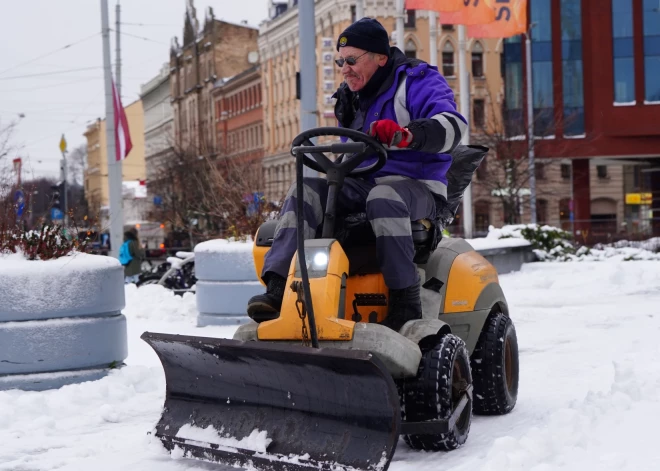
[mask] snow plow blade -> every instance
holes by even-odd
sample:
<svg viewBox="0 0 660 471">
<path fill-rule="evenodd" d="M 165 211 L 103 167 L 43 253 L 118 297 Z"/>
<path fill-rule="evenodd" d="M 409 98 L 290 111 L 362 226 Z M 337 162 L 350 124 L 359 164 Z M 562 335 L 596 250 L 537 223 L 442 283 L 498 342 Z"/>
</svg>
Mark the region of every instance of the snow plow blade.
<svg viewBox="0 0 660 471">
<path fill-rule="evenodd" d="M 366 351 L 311 348 L 293 345 L 174 335 L 145 332 L 141 337 L 157 352 L 164 369 L 167 385 L 163 413 L 155 432 L 167 449 L 191 457 L 238 467 L 251 467 L 268 471 L 345 470 L 386 471 L 394 453 L 401 427 L 399 397 L 392 377 L 380 361 Z"/>
</svg>

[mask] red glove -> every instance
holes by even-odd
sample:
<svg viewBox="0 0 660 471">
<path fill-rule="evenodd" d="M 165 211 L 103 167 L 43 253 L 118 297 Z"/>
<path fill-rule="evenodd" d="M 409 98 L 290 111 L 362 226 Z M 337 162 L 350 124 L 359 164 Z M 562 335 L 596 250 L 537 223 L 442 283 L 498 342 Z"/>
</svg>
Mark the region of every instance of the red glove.
<svg viewBox="0 0 660 471">
<path fill-rule="evenodd" d="M 405 148 L 409 146 L 412 141 L 413 137 L 412 133 L 407 129 L 398 125 L 395 121 L 387 119 L 385 120 L 374 121 L 370 126 L 369 135 L 374 137 L 383 144 L 389 147 Z"/>
</svg>

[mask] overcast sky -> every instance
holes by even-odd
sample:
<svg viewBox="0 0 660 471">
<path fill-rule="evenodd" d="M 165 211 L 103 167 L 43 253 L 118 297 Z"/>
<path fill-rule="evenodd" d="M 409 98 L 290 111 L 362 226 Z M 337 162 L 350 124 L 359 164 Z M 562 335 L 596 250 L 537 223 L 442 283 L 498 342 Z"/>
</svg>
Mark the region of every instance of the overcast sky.
<svg viewBox="0 0 660 471">
<path fill-rule="evenodd" d="M 17 155 L 23 158 L 24 178 L 43 176 L 58 177 L 60 153 L 58 146 L 62 132 L 67 138 L 69 151 L 86 141 L 83 135 L 87 124 L 105 115 L 100 0 L 0 0 L 0 125 L 19 120 L 12 142 L 18 149 Z M 140 85 L 149 81 L 169 59 L 169 47 L 172 36 L 182 36 L 186 0 L 121 0 L 122 41 L 122 93 L 124 106 L 139 98 Z M 201 27 L 207 6 L 213 7 L 216 18 L 238 23 L 243 20 L 256 27 L 267 16 L 269 0 L 194 0 Z M 116 0 L 108 0 L 111 28 L 114 28 Z M 111 31 L 111 56 L 115 56 L 115 35 Z"/>
</svg>

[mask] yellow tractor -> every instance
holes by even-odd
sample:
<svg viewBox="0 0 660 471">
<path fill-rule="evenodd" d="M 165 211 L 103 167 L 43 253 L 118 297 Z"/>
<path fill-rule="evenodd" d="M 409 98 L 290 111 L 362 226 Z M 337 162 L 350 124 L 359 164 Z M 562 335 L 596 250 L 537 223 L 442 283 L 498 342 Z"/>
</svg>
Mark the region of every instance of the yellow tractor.
<svg viewBox="0 0 660 471">
<path fill-rule="evenodd" d="M 169 450 L 180 449 L 185 456 L 263 470 L 387 470 L 401 434 L 410 448 L 433 451 L 449 451 L 462 445 L 468 437 L 473 412 L 492 415 L 509 413 L 516 404 L 518 385 L 518 350 L 516 334 L 495 268 L 463 239 L 445 238 L 437 243 L 435 221 L 414 221 L 412 225 L 422 294 L 423 319 L 407 322 L 398 333 L 378 323 L 387 316 L 388 291 L 375 259 L 375 237 L 361 215 L 345 215 L 337 222 L 336 199 L 345 178 L 365 176 L 385 166 L 388 152 L 378 141 L 358 131 L 340 128 L 317 128 L 301 133 L 293 142 L 292 153 L 296 158 L 298 227 L 302 227 L 303 165 L 326 174 L 329 186 L 325 216 L 320 238 L 304 240 L 303 231 L 298 230 L 298 250 L 290 265 L 286 291 L 279 315 L 240 326 L 232 339 L 182 336 L 146 332 L 141 336 L 160 356 L 167 380 L 165 407 L 155 433 Z M 253 252 L 258 275 L 273 239 L 276 221 L 268 221 L 256 233 Z M 326 145 L 313 145 L 312 137 L 337 136 L 353 141 Z M 323 153 L 344 154 L 334 162 Z M 449 193 L 457 194 L 450 177 Z"/>
</svg>

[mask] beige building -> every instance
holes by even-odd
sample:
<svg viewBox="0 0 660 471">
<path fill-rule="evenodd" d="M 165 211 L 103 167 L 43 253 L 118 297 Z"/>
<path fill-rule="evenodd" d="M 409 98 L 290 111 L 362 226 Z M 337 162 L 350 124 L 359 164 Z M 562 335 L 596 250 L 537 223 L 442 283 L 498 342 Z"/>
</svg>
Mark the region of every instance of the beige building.
<svg viewBox="0 0 660 471">
<path fill-rule="evenodd" d="M 85 190 L 92 215 L 100 214 L 103 221 L 106 217 L 109 206 L 108 161 L 106 142 L 106 126 L 105 119 L 97 119 L 93 124 L 89 125 L 84 134 L 87 139 L 87 169 L 85 173 Z M 125 107 L 131 139 L 133 146 L 130 152 L 122 164 L 122 178 L 124 182 L 131 181 L 146 180 L 144 132 L 144 117 L 142 101 L 138 100 Z"/>
<path fill-rule="evenodd" d="M 279 199 L 284 195 L 294 176 L 294 163 L 289 151 L 291 141 L 299 132 L 299 102 L 296 98 L 296 73 L 299 68 L 298 18 L 296 2 L 291 0 L 288 5 L 274 6 L 270 19 L 261 25 L 259 37 L 259 52 L 261 57 L 263 74 L 264 138 L 264 167 L 268 198 Z M 318 126 L 336 126 L 332 95 L 342 81 L 340 70 L 334 63 L 337 37 L 355 18 L 355 4 L 350 0 L 316 0 L 316 46 Z M 478 130 L 488 120 L 487 115 L 500 106 L 503 90 L 500 66 L 501 40 L 471 40 L 468 44 L 468 63 L 472 76 L 470 92 L 473 104 L 473 130 Z M 430 57 L 429 21 L 427 11 L 408 11 L 406 16 L 403 47 L 407 55 L 429 61 Z M 458 78 L 458 45 L 456 29 L 452 26 L 439 27 L 437 45 L 439 68 L 456 94 L 455 99 L 458 104 L 460 93 Z M 375 17 L 392 33 L 395 28 L 395 0 L 366 1 L 365 16 Z"/>
<path fill-rule="evenodd" d="M 212 8 L 207 9 L 203 26 L 200 30 L 193 2 L 189 1 L 186 10 L 182 44 L 175 37 L 170 53 L 170 94 L 172 98 L 172 104 L 174 124 L 174 143 L 180 150 L 206 155 L 214 153 L 217 148 L 216 126 L 212 91 L 216 82 L 226 80 L 258 64 L 257 40 L 258 30 L 245 24 L 235 24 L 215 19 Z"/>
</svg>

